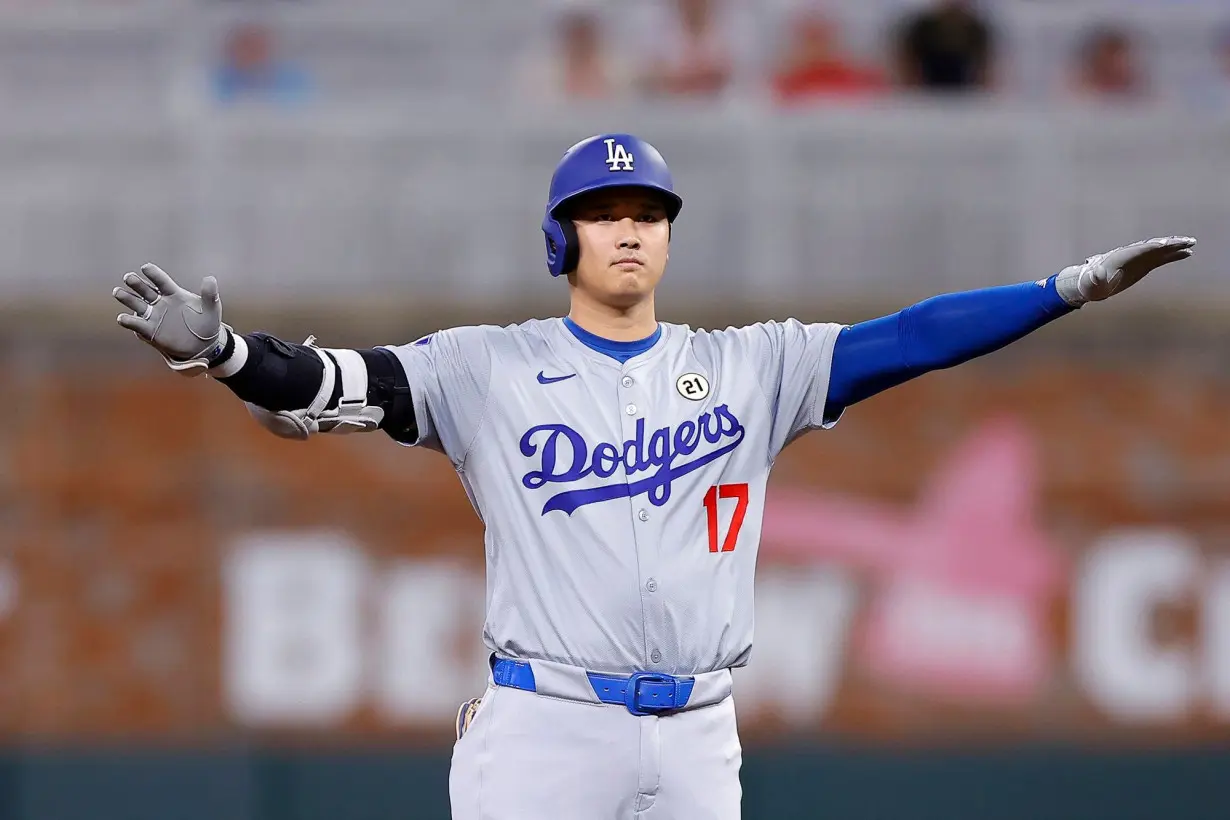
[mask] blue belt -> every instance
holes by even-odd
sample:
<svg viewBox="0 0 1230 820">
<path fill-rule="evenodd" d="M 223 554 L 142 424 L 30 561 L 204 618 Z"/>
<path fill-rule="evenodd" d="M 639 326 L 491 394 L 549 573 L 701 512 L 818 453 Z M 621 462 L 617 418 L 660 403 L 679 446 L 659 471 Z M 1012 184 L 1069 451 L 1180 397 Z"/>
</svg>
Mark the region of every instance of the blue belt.
<svg viewBox="0 0 1230 820">
<path fill-rule="evenodd" d="M 681 709 L 687 704 L 695 683 L 694 678 L 647 672 L 638 672 L 628 676 L 616 676 L 587 672 L 586 674 L 597 697 L 602 703 L 625 706 L 632 715 L 641 716 Z M 530 692 L 537 692 L 532 668 L 528 662 L 499 658 L 492 661 L 493 680 L 498 685 Z"/>
</svg>

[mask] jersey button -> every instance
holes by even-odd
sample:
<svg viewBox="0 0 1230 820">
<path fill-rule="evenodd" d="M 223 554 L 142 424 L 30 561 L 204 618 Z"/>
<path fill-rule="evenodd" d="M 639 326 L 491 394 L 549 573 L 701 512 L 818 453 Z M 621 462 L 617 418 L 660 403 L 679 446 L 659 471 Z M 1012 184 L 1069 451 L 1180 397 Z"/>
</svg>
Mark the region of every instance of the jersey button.
<svg viewBox="0 0 1230 820">
<path fill-rule="evenodd" d="M 650 578 L 646 584 L 646 588 L 650 593 L 656 592 L 658 588 L 658 584 L 655 579 Z"/>
<path fill-rule="evenodd" d="M 639 520 L 643 522 L 648 521 L 649 515 L 647 511 L 642 508 L 638 513 Z"/>
<path fill-rule="evenodd" d="M 622 385 L 626 388 L 632 387 L 633 383 L 633 379 L 629 376 L 624 376 L 621 381 Z"/>
<path fill-rule="evenodd" d="M 662 658 L 662 654 L 659 650 L 655 650 L 651 653 L 650 660 L 655 664 L 660 662 Z"/>
<path fill-rule="evenodd" d="M 635 415 L 637 411 L 637 408 L 635 404 L 629 404 L 625 409 L 626 414 L 630 416 Z"/>
</svg>

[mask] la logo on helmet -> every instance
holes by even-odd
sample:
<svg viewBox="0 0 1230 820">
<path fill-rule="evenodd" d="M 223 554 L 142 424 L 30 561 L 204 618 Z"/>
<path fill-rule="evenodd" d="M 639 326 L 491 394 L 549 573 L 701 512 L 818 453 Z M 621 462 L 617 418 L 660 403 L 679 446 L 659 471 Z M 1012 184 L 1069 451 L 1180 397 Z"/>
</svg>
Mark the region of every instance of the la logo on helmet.
<svg viewBox="0 0 1230 820">
<path fill-rule="evenodd" d="M 628 153 L 622 144 L 617 144 L 615 138 L 609 138 L 604 141 L 607 147 L 607 157 L 606 162 L 611 172 L 622 171 L 634 172 L 634 156 Z"/>
</svg>

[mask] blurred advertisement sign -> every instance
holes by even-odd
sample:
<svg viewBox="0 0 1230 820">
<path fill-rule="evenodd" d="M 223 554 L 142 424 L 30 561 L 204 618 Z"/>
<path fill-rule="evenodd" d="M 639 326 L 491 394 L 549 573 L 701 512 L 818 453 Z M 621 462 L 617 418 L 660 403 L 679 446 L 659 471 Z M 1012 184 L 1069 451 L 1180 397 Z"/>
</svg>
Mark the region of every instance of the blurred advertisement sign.
<svg viewBox="0 0 1230 820">
<path fill-rule="evenodd" d="M 735 674 L 742 730 L 748 738 L 825 733 L 884 741 L 1128 740 L 1190 742 L 1230 736 L 1230 434 L 1223 420 L 1230 389 L 1175 369 L 1112 374 L 1048 366 L 998 379 L 987 369 L 939 374 L 862 405 L 834 432 L 806 436 L 782 454 L 770 485 L 756 585 L 756 640 L 750 665 Z M 289 732 L 326 740 L 383 736 L 445 743 L 456 704 L 484 687 L 482 528 L 449 465 L 435 454 L 390 447 L 379 435 L 289 443 L 264 434 L 228 396 L 152 370 L 149 378 L 48 380 L 23 387 L 31 409 L 0 434 L 14 508 L 0 541 L 0 734 L 36 737 L 213 737 L 226 732 Z"/>
<path fill-rule="evenodd" d="M 875 589 L 855 654 L 879 680 L 953 699 L 969 698 L 1010 703 L 1030 700 L 1049 672 L 1049 637 L 1046 627 L 1047 605 L 1062 584 L 1062 561 L 1036 521 L 1036 463 L 1025 431 L 1018 425 L 999 422 L 968 438 L 927 482 L 917 507 L 908 510 L 857 500 L 790 492 L 779 493 L 767 502 L 762 553 L 765 559 L 803 560 L 848 567 L 870 578 Z"/>
</svg>

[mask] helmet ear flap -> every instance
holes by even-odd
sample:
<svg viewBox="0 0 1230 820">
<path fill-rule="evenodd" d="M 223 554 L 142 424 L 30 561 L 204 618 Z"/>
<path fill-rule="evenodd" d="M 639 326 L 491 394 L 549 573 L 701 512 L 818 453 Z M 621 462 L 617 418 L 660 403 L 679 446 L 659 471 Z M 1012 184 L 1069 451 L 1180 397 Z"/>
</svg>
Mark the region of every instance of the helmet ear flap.
<svg viewBox="0 0 1230 820">
<path fill-rule="evenodd" d="M 564 248 L 563 275 L 575 270 L 579 264 L 580 248 L 575 224 L 570 220 L 564 220 L 561 224 L 561 231 L 564 237 Z"/>
<path fill-rule="evenodd" d="M 543 227 L 546 242 L 547 262 L 549 271 L 553 277 L 565 275 L 575 269 L 579 260 L 579 245 L 575 225 L 569 220 L 558 220 L 554 218 L 548 218 Z"/>
</svg>

